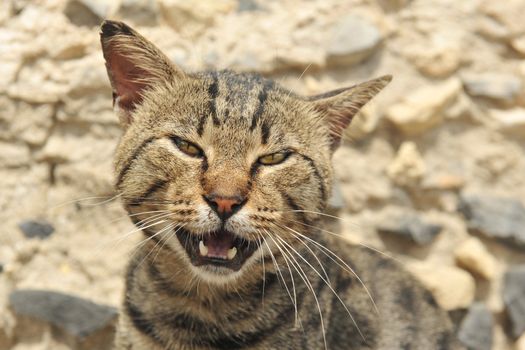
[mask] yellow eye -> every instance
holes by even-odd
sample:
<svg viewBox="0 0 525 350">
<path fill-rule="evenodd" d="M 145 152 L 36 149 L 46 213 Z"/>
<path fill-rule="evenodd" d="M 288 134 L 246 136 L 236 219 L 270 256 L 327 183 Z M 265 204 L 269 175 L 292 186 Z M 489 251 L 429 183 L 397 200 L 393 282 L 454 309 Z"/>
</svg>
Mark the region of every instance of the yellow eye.
<svg viewBox="0 0 525 350">
<path fill-rule="evenodd" d="M 265 165 L 273 165 L 278 164 L 282 162 L 288 157 L 290 153 L 282 151 L 283 152 L 278 152 L 260 157 L 258 160 L 259 163 Z"/>
<path fill-rule="evenodd" d="M 203 151 L 197 146 L 187 141 L 178 138 L 174 138 L 174 142 L 181 151 L 186 154 L 193 157 L 202 157 L 203 153 Z"/>
</svg>

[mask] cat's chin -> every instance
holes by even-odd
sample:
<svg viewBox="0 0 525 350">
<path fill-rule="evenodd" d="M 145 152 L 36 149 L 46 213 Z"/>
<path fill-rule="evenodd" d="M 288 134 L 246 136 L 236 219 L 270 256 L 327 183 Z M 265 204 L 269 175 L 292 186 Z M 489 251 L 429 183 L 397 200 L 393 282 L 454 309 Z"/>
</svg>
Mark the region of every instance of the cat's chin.
<svg viewBox="0 0 525 350">
<path fill-rule="evenodd" d="M 240 270 L 248 260 L 260 246 L 261 242 L 246 240 L 231 232 L 226 230 L 220 230 L 201 235 L 194 234 L 188 231 L 182 229 L 177 231 L 177 238 L 188 256 L 191 264 L 201 271 L 214 276 L 224 276 Z"/>
</svg>

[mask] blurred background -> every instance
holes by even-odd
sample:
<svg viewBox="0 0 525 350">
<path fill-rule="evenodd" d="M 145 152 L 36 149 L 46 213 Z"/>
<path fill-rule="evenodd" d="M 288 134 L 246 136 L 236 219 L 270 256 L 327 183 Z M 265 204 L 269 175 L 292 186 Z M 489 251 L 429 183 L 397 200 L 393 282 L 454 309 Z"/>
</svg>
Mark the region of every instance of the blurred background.
<svg viewBox="0 0 525 350">
<path fill-rule="evenodd" d="M 1 0 L 0 5 L 0 289 L 0 349 L 109 349 L 116 311 L 122 297 L 124 267 L 133 248 L 141 239 L 122 209 L 113 189 L 112 155 L 121 132 L 111 107 L 111 93 L 99 44 L 98 27 L 104 18 L 121 19 L 134 26 L 186 71 L 223 68 L 260 73 L 301 94 L 315 94 L 390 73 L 395 80 L 356 117 L 333 161 L 338 181 L 330 211 L 341 217 L 338 227 L 347 239 L 398 259 L 430 288 L 440 305 L 449 311 L 457 325 L 460 338 L 471 350 L 525 350 L 525 0 L 451 0 L 196 0 Z"/>
</svg>

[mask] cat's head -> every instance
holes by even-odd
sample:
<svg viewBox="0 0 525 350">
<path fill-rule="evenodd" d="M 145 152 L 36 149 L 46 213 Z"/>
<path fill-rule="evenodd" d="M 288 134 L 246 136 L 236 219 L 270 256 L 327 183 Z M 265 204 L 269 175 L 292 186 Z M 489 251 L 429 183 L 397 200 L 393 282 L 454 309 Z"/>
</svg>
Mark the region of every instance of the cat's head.
<svg viewBox="0 0 525 350">
<path fill-rule="evenodd" d="M 113 90 L 114 107 L 124 130 L 116 155 L 117 190 L 121 193 L 126 208 L 137 225 L 152 239 L 157 241 L 185 262 L 194 273 L 208 281 L 223 281 L 240 276 L 252 266 L 260 265 L 262 256 L 272 253 L 279 255 L 278 247 L 286 242 L 292 246 L 309 234 L 309 227 L 324 209 L 331 190 L 331 156 L 340 143 L 341 135 L 359 109 L 383 88 L 390 80 L 389 76 L 312 97 L 298 96 L 275 83 L 255 75 L 234 73 L 228 71 L 188 74 L 177 67 L 156 47 L 128 26 L 120 22 L 106 21 L 102 26 L 101 39 L 107 69 Z"/>
</svg>

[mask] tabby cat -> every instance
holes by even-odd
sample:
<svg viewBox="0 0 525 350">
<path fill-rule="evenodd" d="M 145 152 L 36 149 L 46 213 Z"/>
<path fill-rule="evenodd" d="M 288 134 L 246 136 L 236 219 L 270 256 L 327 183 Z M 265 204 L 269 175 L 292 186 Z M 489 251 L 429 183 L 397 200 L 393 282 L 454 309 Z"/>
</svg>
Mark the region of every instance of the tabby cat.
<svg viewBox="0 0 525 350">
<path fill-rule="evenodd" d="M 116 187 L 131 218 L 145 236 L 132 258 L 127 271 L 125 295 L 116 342 L 116 349 L 151 350 L 230 349 L 458 349 L 451 323 L 429 293 L 394 262 L 368 249 L 353 246 L 319 228 L 332 184 L 331 156 L 340 144 L 340 136 L 358 110 L 392 80 L 389 76 L 312 97 L 299 96 L 270 80 L 251 74 L 237 74 L 231 71 L 186 73 L 176 66 L 152 44 L 123 22 L 105 21 L 101 29 L 101 41 L 107 69 L 113 90 L 114 107 L 124 130 L 116 152 Z"/>
</svg>

